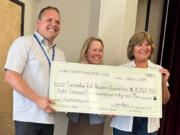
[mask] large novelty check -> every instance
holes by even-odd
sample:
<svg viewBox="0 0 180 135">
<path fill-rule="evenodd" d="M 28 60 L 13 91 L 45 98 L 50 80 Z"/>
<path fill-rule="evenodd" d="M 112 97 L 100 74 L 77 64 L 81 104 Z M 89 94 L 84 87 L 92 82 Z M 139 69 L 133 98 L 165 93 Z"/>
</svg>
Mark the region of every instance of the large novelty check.
<svg viewBox="0 0 180 135">
<path fill-rule="evenodd" d="M 57 103 L 53 106 L 57 111 L 66 112 L 79 112 L 83 113 L 106 114 L 123 115 L 130 116 L 151 117 L 155 117 L 159 118 L 162 117 L 162 89 L 161 74 L 158 70 L 144 69 L 121 67 L 99 65 L 83 64 L 75 63 L 59 62 L 53 61 L 51 67 L 50 86 L 50 90 L 49 97 Z"/>
</svg>

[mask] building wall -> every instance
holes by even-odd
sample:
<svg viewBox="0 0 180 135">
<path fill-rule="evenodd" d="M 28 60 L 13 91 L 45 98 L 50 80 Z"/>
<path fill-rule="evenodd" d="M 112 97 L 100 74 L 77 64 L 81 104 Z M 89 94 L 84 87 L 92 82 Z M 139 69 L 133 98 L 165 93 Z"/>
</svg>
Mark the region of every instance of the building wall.
<svg viewBox="0 0 180 135">
<path fill-rule="evenodd" d="M 8 51 L 8 50 L 14 39 L 20 36 L 21 32 L 21 6 L 20 6 L 15 3 L 8 0 L 3 0 L 5 1 L 0 1 L 0 18 L 1 16 L 0 27 L 1 32 L 0 39 L 0 86 L 0 109 L 0 135 L 13 135 L 14 133 L 14 124 L 12 120 L 12 116 L 13 100 L 12 96 L 13 94 L 12 89 L 7 83 L 4 78 L 5 74 L 4 69 L 4 64 L 5 64 Z"/>
<path fill-rule="evenodd" d="M 101 1 L 100 9 L 99 28 L 98 34 L 103 40 L 105 45 L 104 52 L 104 64 L 111 65 L 119 65 L 123 63 L 127 62 L 126 51 L 127 44 L 130 37 L 135 31 L 136 20 L 137 6 L 138 0 L 131 1 L 129 0 L 120 0 L 122 1 L 116 0 L 111 1 L 107 0 L 102 0 L 104 1 Z"/>
<path fill-rule="evenodd" d="M 35 26 L 34 28 L 36 22 L 34 20 L 34 14 L 36 14 L 35 9 L 36 5 L 35 7 L 36 3 L 35 0 L 19 0 L 25 4 L 25 8 L 24 23 L 24 33 L 25 35 L 30 34 L 32 34 L 34 32 L 35 28 Z"/>
<path fill-rule="evenodd" d="M 154 43 L 156 47 L 155 53 L 154 54 L 151 61 L 156 62 L 157 58 L 157 56 L 159 45 L 160 32 L 161 28 L 161 24 L 163 8 L 163 0 L 151 0 L 151 4 L 149 20 L 149 24 L 148 33 L 149 31 L 151 35 L 152 35 Z M 138 9 L 137 14 L 136 27 L 136 31 L 143 30 L 144 30 L 145 26 L 146 14 L 147 4 L 147 0 L 138 0 Z"/>
</svg>

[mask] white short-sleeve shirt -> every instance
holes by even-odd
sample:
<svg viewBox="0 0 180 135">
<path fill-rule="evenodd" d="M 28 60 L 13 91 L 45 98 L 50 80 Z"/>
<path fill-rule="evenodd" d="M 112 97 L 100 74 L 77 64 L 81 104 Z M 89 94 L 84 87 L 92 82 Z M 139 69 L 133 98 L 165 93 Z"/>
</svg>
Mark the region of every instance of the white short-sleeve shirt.
<svg viewBox="0 0 180 135">
<path fill-rule="evenodd" d="M 133 117 L 131 116 L 117 116 L 113 118 L 112 117 L 111 126 L 112 127 L 123 131 L 132 132 L 133 124 Z M 160 122 L 159 118 L 148 118 L 148 133 L 150 133 L 154 132 L 158 130 L 160 126 Z M 150 69 L 154 69 L 158 70 L 162 68 L 161 66 L 155 64 L 148 60 L 148 68 Z M 134 67 L 135 69 L 136 65 L 134 61 L 132 61 L 126 64 L 121 65 L 121 66 L 126 67 Z"/>
<path fill-rule="evenodd" d="M 10 70 L 17 72 L 22 75 L 22 76 L 25 81 L 31 88 L 34 91 L 40 96 L 43 97 L 48 97 L 49 91 L 49 73 L 50 69 L 47 59 L 44 54 L 37 41 L 32 34 L 27 36 L 25 36 L 17 38 L 12 44 L 12 45 L 9 50 L 6 63 L 4 68 Z M 54 124 L 54 114 L 49 114 L 42 110 L 33 102 L 16 91 L 14 89 L 13 94 L 13 120 L 27 122 L 41 123 L 48 124 Z M 50 46 L 49 48 L 47 40 L 42 37 L 38 32 L 35 32 L 36 35 L 50 60 L 52 60 L 53 46 L 55 46 L 55 45 Z M 55 47 L 55 55 L 54 60 L 59 61 L 65 61 L 65 57 L 63 52 L 59 49 Z"/>
</svg>

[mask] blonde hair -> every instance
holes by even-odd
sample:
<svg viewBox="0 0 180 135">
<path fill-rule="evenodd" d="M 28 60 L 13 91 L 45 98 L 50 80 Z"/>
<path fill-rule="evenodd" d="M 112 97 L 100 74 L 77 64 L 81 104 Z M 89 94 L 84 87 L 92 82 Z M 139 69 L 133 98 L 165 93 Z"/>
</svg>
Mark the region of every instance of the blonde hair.
<svg viewBox="0 0 180 135">
<path fill-rule="evenodd" d="M 137 32 L 130 38 L 129 43 L 127 49 L 127 56 L 129 60 L 133 60 L 134 58 L 133 50 L 134 52 L 134 46 L 141 43 L 146 40 L 151 46 L 151 53 L 148 59 L 150 59 L 154 51 L 155 47 L 153 43 L 152 37 L 151 37 L 150 33 L 143 31 L 139 31 L 141 32 Z"/>
<path fill-rule="evenodd" d="M 94 41 L 99 41 L 102 45 L 103 49 L 104 47 L 103 41 L 99 38 L 94 37 L 90 37 L 86 39 L 81 50 L 79 62 L 83 61 L 84 60 L 88 61 L 87 60 L 86 54 L 89 48 L 91 43 Z"/>
</svg>

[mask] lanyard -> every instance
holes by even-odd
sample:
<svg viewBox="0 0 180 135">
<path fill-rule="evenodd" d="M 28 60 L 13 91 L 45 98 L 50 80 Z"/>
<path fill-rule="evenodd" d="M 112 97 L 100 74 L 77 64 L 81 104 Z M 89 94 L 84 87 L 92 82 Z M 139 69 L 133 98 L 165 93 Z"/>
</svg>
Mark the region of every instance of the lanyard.
<svg viewBox="0 0 180 135">
<path fill-rule="evenodd" d="M 51 66 L 51 62 L 49 58 L 41 44 L 36 35 L 35 34 L 33 35 L 35 39 L 36 39 L 44 54 L 45 55 L 49 65 L 50 68 Z M 52 57 L 52 61 L 54 61 L 55 53 L 55 49 L 53 45 L 53 52 Z"/>
</svg>

